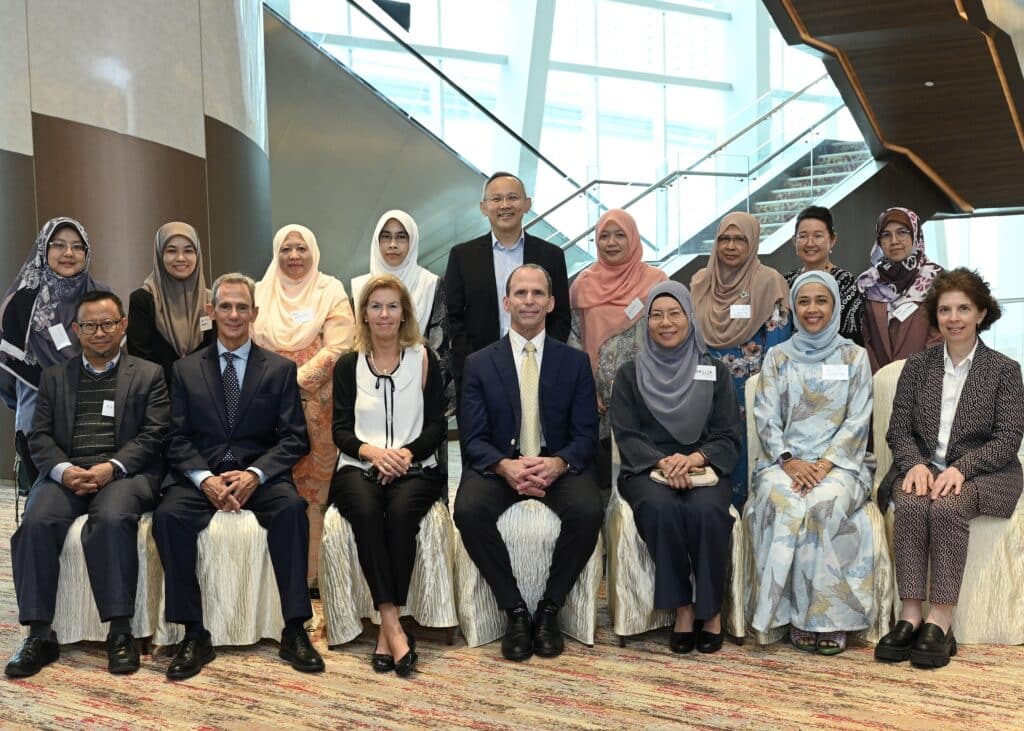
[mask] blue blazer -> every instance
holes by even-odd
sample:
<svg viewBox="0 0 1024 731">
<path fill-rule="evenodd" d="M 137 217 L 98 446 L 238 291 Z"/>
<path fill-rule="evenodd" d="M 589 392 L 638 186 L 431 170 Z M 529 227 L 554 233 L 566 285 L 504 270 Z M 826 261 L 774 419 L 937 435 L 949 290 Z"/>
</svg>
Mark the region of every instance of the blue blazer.
<svg viewBox="0 0 1024 731">
<path fill-rule="evenodd" d="M 468 464 L 480 473 L 485 472 L 502 459 L 518 457 L 521 416 L 521 406 L 517 373 L 509 338 L 505 337 L 471 354 L 466 361 L 459 418 Z M 565 460 L 571 470 L 580 471 L 591 466 L 598 439 L 598 419 L 595 387 L 588 356 L 550 336 L 545 337 L 539 384 L 539 409 L 543 438 L 548 452 Z"/>
</svg>

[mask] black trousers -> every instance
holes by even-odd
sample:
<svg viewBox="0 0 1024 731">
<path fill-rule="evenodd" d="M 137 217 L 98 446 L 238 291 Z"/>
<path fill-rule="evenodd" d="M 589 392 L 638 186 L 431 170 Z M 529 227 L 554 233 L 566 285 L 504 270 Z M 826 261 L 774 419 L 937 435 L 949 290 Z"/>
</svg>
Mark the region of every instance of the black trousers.
<svg viewBox="0 0 1024 731">
<path fill-rule="evenodd" d="M 671 610 L 694 603 L 694 584 L 696 589 L 695 617 L 705 621 L 720 612 L 722 604 L 730 557 L 730 539 L 734 520 L 729 511 L 732 494 L 731 479 L 720 475 L 718 485 L 687 490 L 677 490 L 652 480 L 644 474 L 619 479 L 619 492 L 632 508 L 637 529 L 647 548 L 655 565 L 655 581 L 654 604 L 656 608 Z"/>
<path fill-rule="evenodd" d="M 497 520 L 512 505 L 528 498 L 520 495 L 500 477 L 484 475 L 466 466 L 456 496 L 453 516 L 467 551 L 494 592 L 499 608 L 508 609 L 522 603 L 523 599 L 516 582 L 507 548 L 497 528 Z M 559 606 L 563 605 L 567 596 L 593 552 L 601 527 L 603 515 L 600 492 L 592 472 L 588 470 L 577 475 L 566 474 L 551 485 L 541 501 L 561 519 L 561 530 L 555 545 L 544 597 Z"/>
<path fill-rule="evenodd" d="M 185 479 L 167 488 L 154 515 L 153 532 L 165 573 L 165 618 L 173 623 L 203 622 L 201 591 L 196 573 L 198 552 L 197 543 L 199 533 L 208 526 L 217 510 L 201 490 Z M 309 526 L 306 514 L 307 503 L 288 479 L 268 480 L 256 488 L 243 508 L 254 513 L 260 525 L 268 530 L 268 546 L 280 596 L 283 618 L 287 621 L 296 619 L 304 621 L 312 616 L 307 581 Z"/>
<path fill-rule="evenodd" d="M 79 496 L 48 478 L 38 482 L 30 492 L 20 526 L 11 538 L 11 552 L 20 623 L 53 622 L 58 584 L 60 556 L 70 526 L 80 515 L 89 514 L 81 537 L 90 583 L 101 620 L 106 621 L 113 617 L 129 617 L 134 615 L 138 574 L 137 533 L 140 514 L 153 509 L 156 502 L 154 488 L 146 477 L 135 476 L 111 482 L 91 495 Z"/>
<path fill-rule="evenodd" d="M 375 608 L 385 603 L 405 606 L 416 553 L 416 538 L 421 520 L 442 495 L 443 482 L 440 475 L 405 477 L 383 486 L 364 477 L 362 470 L 355 467 L 344 467 L 333 476 L 329 500 L 351 525 L 356 543 L 359 562 L 369 587 Z"/>
</svg>

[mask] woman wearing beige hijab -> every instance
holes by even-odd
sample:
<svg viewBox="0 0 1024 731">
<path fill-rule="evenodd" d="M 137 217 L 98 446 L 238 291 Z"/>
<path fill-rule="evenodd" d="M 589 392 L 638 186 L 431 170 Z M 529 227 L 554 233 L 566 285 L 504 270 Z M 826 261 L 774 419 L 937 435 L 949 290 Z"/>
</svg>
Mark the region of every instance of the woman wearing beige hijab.
<svg viewBox="0 0 1024 731">
<path fill-rule="evenodd" d="M 720 221 L 707 266 L 692 277 L 691 286 L 695 316 L 711 356 L 720 360 L 730 371 L 736 392 L 741 418 L 745 418 L 744 387 L 749 377 L 760 372 L 762 361 L 769 348 L 789 338 L 792 331 L 788 310 L 789 289 L 782 275 L 759 262 L 760 224 L 753 215 L 733 211 Z M 746 432 L 744 428 L 744 444 L 732 476 L 734 505 L 741 507 L 747 495 L 747 465 Z"/>
<path fill-rule="evenodd" d="M 349 301 L 342 282 L 318 271 L 320 254 L 315 235 L 304 226 L 293 224 L 282 227 L 275 236 L 273 243 L 274 256 L 263 278 L 256 286 L 256 303 L 259 313 L 251 328 L 254 342 L 295 362 L 298 368 L 298 379 L 310 440 L 310 453 L 293 467 L 293 478 L 300 495 L 308 501 L 310 536 L 308 572 L 311 584 L 316 577 L 324 514 L 331 479 L 337 458 L 337 451 L 331 436 L 332 410 L 332 374 L 336 360 L 353 346 L 354 322 Z"/>
</svg>

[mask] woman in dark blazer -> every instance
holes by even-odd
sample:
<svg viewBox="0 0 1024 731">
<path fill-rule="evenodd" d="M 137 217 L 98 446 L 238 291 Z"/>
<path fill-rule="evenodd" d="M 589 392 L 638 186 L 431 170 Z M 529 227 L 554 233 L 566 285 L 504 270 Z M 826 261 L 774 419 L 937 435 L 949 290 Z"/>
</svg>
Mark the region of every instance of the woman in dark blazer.
<svg viewBox="0 0 1024 731">
<path fill-rule="evenodd" d="M 923 304 L 931 325 L 939 330 L 945 342 L 909 357 L 899 380 L 887 437 L 894 463 L 878 489 L 883 509 L 891 496 L 895 504 L 894 549 L 898 587 L 902 605 L 900 621 L 876 646 L 875 659 L 890 661 L 910 660 L 917 667 L 942 667 L 956 654 L 956 642 L 950 629 L 958 598 L 967 554 L 970 519 L 982 515 L 1006 518 L 1013 514 L 1024 484 L 1018 453 L 1024 433 L 1024 388 L 1019 364 L 986 346 L 977 336 L 1000 317 L 1001 311 L 986 282 L 977 273 L 962 268 L 939 274 Z M 929 617 L 924 618 L 922 603 L 930 601 Z M 930 562 L 930 591 L 925 591 Z"/>
</svg>

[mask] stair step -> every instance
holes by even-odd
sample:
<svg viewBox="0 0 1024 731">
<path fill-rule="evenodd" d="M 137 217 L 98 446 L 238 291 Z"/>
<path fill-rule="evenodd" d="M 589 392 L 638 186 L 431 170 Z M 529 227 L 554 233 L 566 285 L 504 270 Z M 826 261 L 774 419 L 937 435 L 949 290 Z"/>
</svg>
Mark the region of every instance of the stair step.
<svg viewBox="0 0 1024 731">
<path fill-rule="evenodd" d="M 822 185 L 834 185 L 840 182 L 848 176 L 849 172 L 840 171 L 838 172 L 820 172 L 817 168 L 813 175 L 791 177 L 786 182 L 785 187 L 803 187 L 811 184 Z"/>
<path fill-rule="evenodd" d="M 867 151 L 861 151 L 859 152 L 844 152 L 820 154 L 814 157 L 814 161 L 815 165 L 824 165 L 841 164 L 849 162 L 855 162 L 862 163 L 871 156 Z"/>
<path fill-rule="evenodd" d="M 871 154 L 866 144 L 862 142 L 848 141 L 834 141 L 827 144 L 826 148 L 829 153 L 858 153 Z"/>
<path fill-rule="evenodd" d="M 790 212 L 796 213 L 805 207 L 805 199 L 795 198 L 787 198 L 785 199 L 778 199 L 760 202 L 755 203 L 754 209 L 755 213 Z"/>
<path fill-rule="evenodd" d="M 832 189 L 835 185 L 821 185 L 821 186 L 794 188 L 783 188 L 772 191 L 770 195 L 770 200 L 810 199 L 819 197 Z"/>
<path fill-rule="evenodd" d="M 818 165 L 801 167 L 797 172 L 797 177 L 805 177 L 822 174 L 827 175 L 841 173 L 841 172 L 850 173 L 860 168 L 863 162 L 857 161 L 842 163 L 834 163 L 827 166 Z"/>
<path fill-rule="evenodd" d="M 762 231 L 767 225 L 774 224 L 783 224 L 794 218 L 797 212 L 803 208 L 813 203 L 813 200 L 809 199 L 798 209 L 790 212 L 767 212 L 754 214 L 758 219 L 762 226 Z"/>
</svg>

